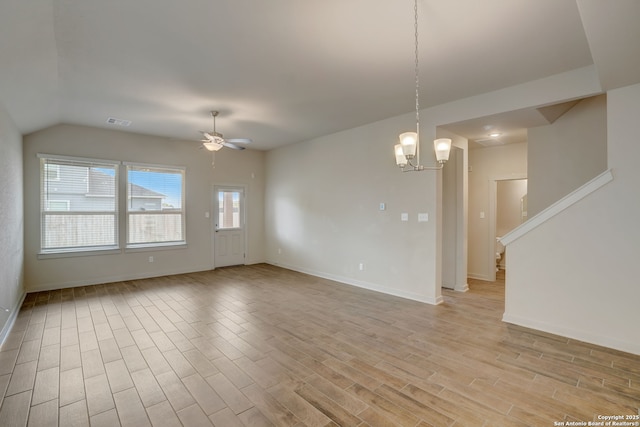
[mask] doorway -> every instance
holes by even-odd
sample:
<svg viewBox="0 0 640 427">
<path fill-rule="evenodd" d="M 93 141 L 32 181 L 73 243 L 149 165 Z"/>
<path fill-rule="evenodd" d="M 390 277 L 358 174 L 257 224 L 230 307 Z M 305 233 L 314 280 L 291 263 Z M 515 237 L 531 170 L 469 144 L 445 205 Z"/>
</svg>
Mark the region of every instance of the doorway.
<svg viewBox="0 0 640 427">
<path fill-rule="evenodd" d="M 213 195 L 213 227 L 214 231 L 213 236 L 213 260 L 214 268 L 235 265 L 243 265 L 245 262 L 245 189 L 241 186 L 219 186 L 215 185 Z"/>
<path fill-rule="evenodd" d="M 489 264 L 489 281 L 495 281 L 498 269 L 504 269 L 507 255 L 506 250 L 502 252 L 502 247 L 498 243 L 497 239 L 503 236 L 524 222 L 527 218 L 526 214 L 527 180 L 526 176 L 522 175 L 497 178 L 490 180 L 490 208 L 488 264 Z M 500 258 L 497 257 L 500 251 Z"/>
</svg>

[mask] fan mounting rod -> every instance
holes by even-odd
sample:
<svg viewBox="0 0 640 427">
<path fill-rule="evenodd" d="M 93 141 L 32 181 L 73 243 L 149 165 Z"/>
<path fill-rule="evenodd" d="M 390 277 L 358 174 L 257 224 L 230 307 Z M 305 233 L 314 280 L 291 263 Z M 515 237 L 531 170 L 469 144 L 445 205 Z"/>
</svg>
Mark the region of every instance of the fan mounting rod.
<svg viewBox="0 0 640 427">
<path fill-rule="evenodd" d="M 211 114 L 213 118 L 213 123 L 214 128 L 213 130 L 215 135 L 216 131 L 216 120 L 215 120 L 219 113 L 219 111 L 212 110 L 211 113 Z"/>
</svg>

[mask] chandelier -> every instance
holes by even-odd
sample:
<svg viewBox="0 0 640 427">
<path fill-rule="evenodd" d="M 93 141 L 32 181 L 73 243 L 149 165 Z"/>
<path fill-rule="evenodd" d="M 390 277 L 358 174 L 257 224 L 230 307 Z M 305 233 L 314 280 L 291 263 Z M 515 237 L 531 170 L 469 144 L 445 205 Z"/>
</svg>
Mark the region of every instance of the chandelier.
<svg viewBox="0 0 640 427">
<path fill-rule="evenodd" d="M 419 103 L 419 61 L 418 38 L 418 0 L 414 0 L 415 58 L 415 103 L 416 131 L 405 132 L 399 135 L 400 142 L 394 146 L 396 162 L 403 172 L 430 170 L 435 170 L 442 169 L 444 163 L 448 160 L 451 147 L 452 140 L 448 138 L 439 138 L 434 140 L 434 150 L 438 166 L 425 166 L 420 164 Z"/>
</svg>

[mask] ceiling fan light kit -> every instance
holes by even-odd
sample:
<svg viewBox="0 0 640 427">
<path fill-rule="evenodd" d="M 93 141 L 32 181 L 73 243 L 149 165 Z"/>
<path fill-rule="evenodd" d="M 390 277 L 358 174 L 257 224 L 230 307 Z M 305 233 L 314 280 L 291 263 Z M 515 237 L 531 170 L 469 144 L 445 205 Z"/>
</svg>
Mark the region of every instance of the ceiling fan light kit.
<svg viewBox="0 0 640 427">
<path fill-rule="evenodd" d="M 225 139 L 222 134 L 216 131 L 216 118 L 220 112 L 213 110 L 211 114 L 213 118 L 213 131 L 209 132 L 201 132 L 205 139 L 201 139 L 203 147 L 210 151 L 217 151 L 224 147 L 226 147 L 238 150 L 243 150 L 246 148 L 235 144 L 240 143 L 245 144 L 253 142 L 248 138 L 243 138 Z"/>
<path fill-rule="evenodd" d="M 209 151 L 216 151 L 220 150 L 223 146 L 222 144 L 215 142 L 203 142 L 203 147 Z"/>
</svg>

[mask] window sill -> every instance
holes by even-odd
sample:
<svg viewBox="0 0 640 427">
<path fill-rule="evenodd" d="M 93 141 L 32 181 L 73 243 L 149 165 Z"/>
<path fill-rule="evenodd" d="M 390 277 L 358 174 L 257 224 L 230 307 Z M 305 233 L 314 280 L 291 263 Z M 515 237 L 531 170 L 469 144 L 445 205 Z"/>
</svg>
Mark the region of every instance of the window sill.
<svg viewBox="0 0 640 427">
<path fill-rule="evenodd" d="M 67 250 L 49 251 L 45 251 L 38 253 L 37 258 L 42 259 L 70 258 L 74 257 L 93 256 L 104 255 L 121 254 L 123 251 L 120 247 L 107 247 L 103 249 L 89 249 L 85 250 L 76 248 Z M 185 249 L 188 247 L 186 242 L 172 242 L 168 243 L 131 245 L 124 248 L 124 254 L 125 253 L 145 252 L 154 251 Z"/>
<path fill-rule="evenodd" d="M 165 250 L 184 249 L 188 248 L 186 242 L 171 242 L 169 243 L 147 244 L 140 244 L 130 245 L 125 248 L 125 253 L 144 252 Z"/>
<path fill-rule="evenodd" d="M 40 259 L 45 259 L 66 258 L 87 256 L 106 255 L 117 254 L 121 253 L 121 249 L 117 247 L 109 247 L 104 249 L 96 249 L 94 248 L 85 250 L 76 248 L 68 250 L 50 251 L 45 251 L 38 253 L 37 258 Z"/>
</svg>

